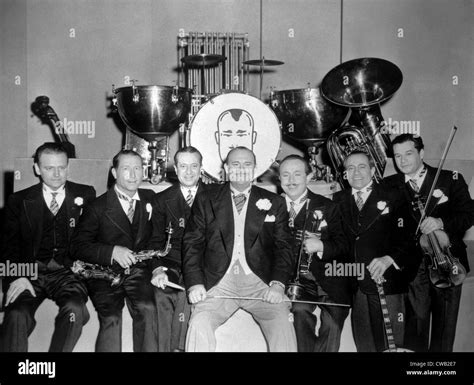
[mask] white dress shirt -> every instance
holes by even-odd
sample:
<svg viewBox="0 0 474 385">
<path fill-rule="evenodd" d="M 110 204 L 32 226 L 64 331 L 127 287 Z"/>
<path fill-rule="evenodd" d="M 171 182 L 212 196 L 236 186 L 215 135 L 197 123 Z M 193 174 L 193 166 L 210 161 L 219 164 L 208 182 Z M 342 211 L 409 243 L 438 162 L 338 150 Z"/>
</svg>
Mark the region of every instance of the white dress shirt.
<svg viewBox="0 0 474 385">
<path fill-rule="evenodd" d="M 57 193 L 55 198 L 59 208 L 60 208 L 65 198 L 65 184 L 60 187 L 55 191 L 50 188 L 50 187 L 43 183 L 42 188 L 43 197 L 45 201 L 48 208 L 52 205 L 51 204 L 53 197 L 52 192 Z"/>
<path fill-rule="evenodd" d="M 306 196 L 307 199 L 307 190 L 305 190 L 297 199 L 293 200 L 286 194 L 285 193 L 285 198 L 287 206 L 287 211 L 289 212 L 291 208 L 291 202 L 295 202 L 293 207 L 296 213 L 296 215 L 298 215 L 300 211 L 306 203 L 306 199 L 304 200 L 300 199 Z"/>
<path fill-rule="evenodd" d="M 370 183 L 363 188 L 359 190 L 352 188 L 352 194 L 354 198 L 355 202 L 357 202 L 358 196 L 357 192 L 360 191 L 362 192 L 362 195 L 361 195 L 364 205 L 372 191 L 373 180 Z"/>
<path fill-rule="evenodd" d="M 188 187 L 181 185 L 180 184 L 180 188 L 184 198 L 186 201 L 187 195 L 188 197 L 190 190 L 193 197 L 193 202 L 195 198 L 197 193 L 198 186 L 196 185 L 192 187 Z"/>
<path fill-rule="evenodd" d="M 405 183 L 409 183 L 410 180 L 414 180 L 415 181 L 418 188 L 419 189 L 421 189 L 421 187 L 426 177 L 427 173 L 426 171 L 424 172 L 422 171 L 426 168 L 425 167 L 423 164 L 416 172 L 414 177 L 411 177 L 406 174 L 404 175 L 405 179 Z M 419 175 L 422 174 L 421 176 Z"/>
<path fill-rule="evenodd" d="M 136 205 L 136 201 L 140 200 L 140 198 L 137 190 L 135 193 L 131 198 L 121 190 L 115 184 L 115 190 L 121 194 L 128 197 L 129 199 L 133 199 L 133 209 L 135 210 Z M 128 212 L 130 204 L 128 200 L 123 199 L 120 195 L 117 195 L 119 199 L 119 201 L 126 215 L 128 215 Z"/>
</svg>

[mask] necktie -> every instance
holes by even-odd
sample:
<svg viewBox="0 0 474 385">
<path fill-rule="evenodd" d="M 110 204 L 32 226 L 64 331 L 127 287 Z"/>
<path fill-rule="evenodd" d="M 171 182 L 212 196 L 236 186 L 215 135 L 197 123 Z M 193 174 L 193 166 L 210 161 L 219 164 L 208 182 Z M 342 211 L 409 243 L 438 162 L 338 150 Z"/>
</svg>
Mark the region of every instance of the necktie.
<svg viewBox="0 0 474 385">
<path fill-rule="evenodd" d="M 59 210 L 59 206 L 57 200 L 56 202 L 56 197 L 58 193 L 56 192 L 51 192 L 52 198 L 49 209 L 53 214 L 55 217 Z"/>
<path fill-rule="evenodd" d="M 418 176 L 418 178 L 415 178 L 409 179 L 409 182 L 411 187 L 415 193 L 419 193 L 420 189 L 417 184 L 417 180 L 421 180 L 422 179 L 427 170 L 425 166 L 421 171 Z"/>
<path fill-rule="evenodd" d="M 361 211 L 364 205 L 364 202 L 362 196 L 362 191 L 357 191 L 357 195 L 356 204 L 359 211 Z"/>
<path fill-rule="evenodd" d="M 245 203 L 246 199 L 246 198 L 245 194 L 239 194 L 237 195 L 233 195 L 234 202 L 237 210 L 239 214 L 240 214 L 243 207 Z"/>
<path fill-rule="evenodd" d="M 409 182 L 411 187 L 415 193 L 418 193 L 419 192 L 419 188 L 416 182 L 416 179 L 410 179 Z"/>
<path fill-rule="evenodd" d="M 193 195 L 191 189 L 189 189 L 188 192 L 188 194 L 185 199 L 188 206 L 191 207 L 193 203 Z"/>
<path fill-rule="evenodd" d="M 295 206 L 295 202 L 294 201 L 290 201 L 289 221 L 289 225 L 290 227 L 294 227 L 294 220 L 297 215 L 296 211 L 294 207 Z"/>
<path fill-rule="evenodd" d="M 133 205 L 134 199 L 130 198 L 127 196 L 117 191 L 117 194 L 119 198 L 128 202 L 129 204 L 127 215 L 129 222 L 131 223 L 133 222 L 134 210 L 135 212 Z"/>
<path fill-rule="evenodd" d="M 294 227 L 294 219 L 296 218 L 297 214 L 295 208 L 295 204 L 298 204 L 294 201 L 290 201 L 289 220 L 289 225 L 290 227 Z M 303 204 L 308 199 L 307 194 L 306 192 L 299 200 L 299 204 Z"/>
</svg>

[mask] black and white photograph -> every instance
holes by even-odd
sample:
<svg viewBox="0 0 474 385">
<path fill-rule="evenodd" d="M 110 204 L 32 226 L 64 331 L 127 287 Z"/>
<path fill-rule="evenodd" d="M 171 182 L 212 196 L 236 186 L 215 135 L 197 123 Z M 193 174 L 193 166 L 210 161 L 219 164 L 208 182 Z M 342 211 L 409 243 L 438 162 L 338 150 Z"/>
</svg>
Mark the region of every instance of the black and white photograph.
<svg viewBox="0 0 474 385">
<path fill-rule="evenodd" d="M 474 2 L 470 0 L 0 0 L 0 145 L 0 384 L 37 383 L 69 383 L 72 373 L 79 382 L 91 378 L 86 366 L 97 370 L 96 382 L 138 380 L 134 372 L 147 376 L 181 370 L 185 376 L 244 365 L 272 372 L 266 380 L 277 379 L 283 368 L 310 375 L 315 370 L 334 380 L 397 381 L 437 384 L 474 383 L 474 135 Z"/>
</svg>

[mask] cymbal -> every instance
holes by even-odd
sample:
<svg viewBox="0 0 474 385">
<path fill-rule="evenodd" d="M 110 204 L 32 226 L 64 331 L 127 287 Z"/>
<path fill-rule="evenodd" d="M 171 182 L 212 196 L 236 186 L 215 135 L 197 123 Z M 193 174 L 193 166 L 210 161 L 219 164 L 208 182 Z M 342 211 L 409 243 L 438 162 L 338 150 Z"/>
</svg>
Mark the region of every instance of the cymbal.
<svg viewBox="0 0 474 385">
<path fill-rule="evenodd" d="M 321 83 L 321 94 L 330 101 L 336 104 L 347 107 L 364 107 L 383 102 L 389 98 L 398 90 L 401 85 L 403 80 L 403 76 L 399 67 L 387 60 L 376 58 L 359 58 L 342 63 L 328 72 Z"/>
<path fill-rule="evenodd" d="M 222 55 L 205 53 L 195 54 L 186 56 L 181 59 L 182 62 L 188 65 L 199 66 L 208 66 L 217 64 L 226 60 L 226 57 Z"/>
<path fill-rule="evenodd" d="M 244 65 L 267 66 L 275 66 L 284 64 L 284 62 L 276 60 L 266 59 L 257 59 L 255 60 L 248 60 L 243 62 Z"/>
</svg>

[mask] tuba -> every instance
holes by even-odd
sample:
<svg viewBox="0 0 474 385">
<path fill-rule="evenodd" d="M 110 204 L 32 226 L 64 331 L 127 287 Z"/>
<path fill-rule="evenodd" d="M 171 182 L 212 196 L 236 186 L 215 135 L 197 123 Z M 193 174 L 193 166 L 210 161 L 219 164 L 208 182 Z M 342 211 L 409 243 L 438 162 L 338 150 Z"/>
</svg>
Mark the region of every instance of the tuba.
<svg viewBox="0 0 474 385">
<path fill-rule="evenodd" d="M 354 150 L 364 151 L 373 161 L 375 166 L 375 173 L 374 177 L 378 182 L 383 178 L 390 142 L 389 130 L 381 113 L 380 104 L 390 98 L 399 88 L 403 80 L 403 76 L 399 68 L 394 64 L 386 60 L 375 58 L 362 58 L 347 61 L 332 69 L 324 78 L 321 85 L 322 95 L 330 101 L 338 105 L 351 108 L 351 114 L 347 123 L 330 134 L 326 143 L 328 152 L 337 177 L 341 185 L 345 184 L 342 171 L 344 159 Z"/>
</svg>

